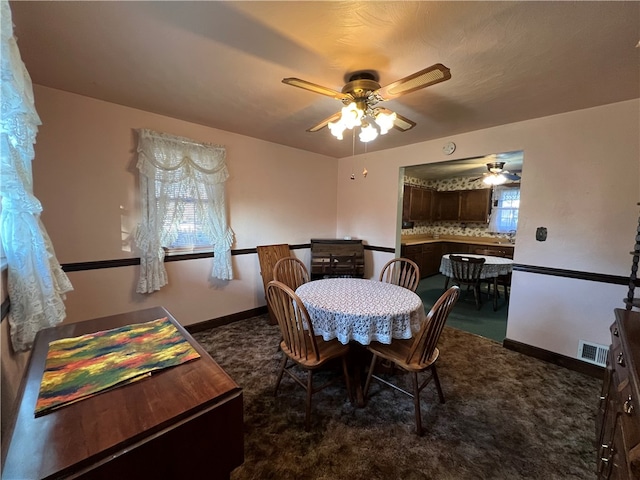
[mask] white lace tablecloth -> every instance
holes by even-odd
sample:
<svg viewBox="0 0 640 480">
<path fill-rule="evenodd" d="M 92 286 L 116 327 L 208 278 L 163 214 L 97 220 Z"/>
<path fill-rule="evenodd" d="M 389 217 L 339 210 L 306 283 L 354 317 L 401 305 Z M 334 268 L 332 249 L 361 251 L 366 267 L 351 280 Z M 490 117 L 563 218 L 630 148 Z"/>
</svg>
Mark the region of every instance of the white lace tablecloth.
<svg viewBox="0 0 640 480">
<path fill-rule="evenodd" d="M 354 278 L 331 278 L 313 281 L 302 285 L 296 290 L 296 294 L 301 298 L 311 317 L 316 335 L 321 335 L 326 342 L 336 337 L 343 345 L 353 340 L 365 345 L 375 340 L 389 345 L 393 339 L 407 339 L 412 337 L 413 333 L 418 331 L 425 316 L 424 306 L 420 297 L 408 289 L 379 281 Z"/>
<path fill-rule="evenodd" d="M 477 258 L 484 258 L 485 262 L 480 277 L 481 279 L 490 278 L 494 278 L 500 275 L 506 275 L 512 272 L 513 260 L 509 258 L 474 254 L 458 254 L 462 256 Z M 442 256 L 440 268 L 440 273 L 449 277 L 453 277 L 449 255 L 447 254 Z"/>
</svg>

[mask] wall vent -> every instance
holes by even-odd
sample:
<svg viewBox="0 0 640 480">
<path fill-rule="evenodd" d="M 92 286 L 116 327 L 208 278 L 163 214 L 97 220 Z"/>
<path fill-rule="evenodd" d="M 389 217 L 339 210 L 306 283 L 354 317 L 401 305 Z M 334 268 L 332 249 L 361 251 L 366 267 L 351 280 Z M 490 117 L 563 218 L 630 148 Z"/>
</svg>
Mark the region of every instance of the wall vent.
<svg viewBox="0 0 640 480">
<path fill-rule="evenodd" d="M 601 366 L 606 367 L 606 364 L 609 348 L 608 346 L 579 340 L 578 358 L 587 362 Z"/>
</svg>

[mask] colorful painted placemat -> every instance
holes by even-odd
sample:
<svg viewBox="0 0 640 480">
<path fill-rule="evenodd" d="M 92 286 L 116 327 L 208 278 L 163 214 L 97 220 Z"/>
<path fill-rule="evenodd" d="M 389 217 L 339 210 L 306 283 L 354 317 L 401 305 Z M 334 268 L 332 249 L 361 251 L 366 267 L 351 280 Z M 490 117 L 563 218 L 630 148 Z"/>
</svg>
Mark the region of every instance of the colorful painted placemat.
<svg viewBox="0 0 640 480">
<path fill-rule="evenodd" d="M 201 357 L 186 339 L 166 317 L 152 321 L 131 325 L 72 338 L 66 338 L 50 342 L 35 412 L 36 417 L 44 415 L 56 409 L 119 386 L 133 382 L 149 376 L 154 371 L 178 365 Z"/>
</svg>

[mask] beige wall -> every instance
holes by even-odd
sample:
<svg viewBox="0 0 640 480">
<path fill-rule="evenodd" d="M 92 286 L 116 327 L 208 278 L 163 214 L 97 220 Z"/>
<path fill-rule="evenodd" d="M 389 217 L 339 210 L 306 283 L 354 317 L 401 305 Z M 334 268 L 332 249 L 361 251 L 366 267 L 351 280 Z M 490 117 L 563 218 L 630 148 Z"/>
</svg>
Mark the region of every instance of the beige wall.
<svg viewBox="0 0 640 480">
<path fill-rule="evenodd" d="M 521 189 L 521 207 L 514 262 L 527 265 L 623 276 L 629 276 L 631 264 L 629 252 L 633 246 L 639 210 L 636 204 L 640 199 L 640 102 L 635 100 L 507 125 L 381 152 L 371 153 L 340 160 L 338 179 L 338 236 L 349 235 L 365 238 L 372 244 L 399 248 L 399 203 L 400 167 L 458 159 L 517 150 L 525 150 Z M 514 272 L 507 338 L 569 356 L 576 357 L 579 339 L 609 344 L 608 326 L 613 320 L 613 308 L 621 308 L 626 286 L 519 272 Z M 440 149 L 448 140 L 457 143 L 455 154 L 448 157 Z M 535 230 L 541 226 L 548 228 L 548 241 L 535 241 Z M 379 260 L 371 267 L 376 272 L 391 255 L 379 255 Z M 352 171 L 360 172 L 367 167 L 367 178 L 357 175 L 355 181 L 349 178 Z"/>
<path fill-rule="evenodd" d="M 146 128 L 226 146 L 230 178 L 226 184 L 230 224 L 235 233 L 234 249 L 253 248 L 257 245 L 277 243 L 309 243 L 310 239 L 335 236 L 337 160 L 275 144 L 36 85 L 34 89 L 36 108 L 43 122 L 37 138 L 36 155 L 33 165 L 35 193 L 45 207 L 42 217 L 61 264 L 120 259 L 139 256 L 127 237 L 138 222 L 139 210 L 135 129 Z M 182 324 L 187 325 L 265 305 L 257 255 L 233 256 L 235 280 L 228 282 L 209 282 L 212 258 L 166 263 L 170 285 L 151 295 L 135 294 L 138 266 L 112 268 L 68 273 L 75 290 L 67 295 L 67 321 L 71 322 L 159 305 L 165 306 Z M 308 250 L 296 251 L 304 260 Z"/>
<path fill-rule="evenodd" d="M 153 114 L 36 86 L 36 105 L 44 123 L 39 134 L 34 165 L 34 187 L 45 208 L 43 217 L 62 263 L 117 259 L 137 255 L 121 242 L 121 230 L 131 231 L 137 219 L 134 128 L 151 128 L 227 146 L 230 174 L 228 193 L 231 227 L 236 231 L 235 249 L 271 243 L 307 243 L 311 237 L 353 236 L 375 246 L 399 248 L 401 167 L 517 150 L 525 152 L 516 262 L 527 265 L 626 276 L 631 268 L 628 252 L 634 240 L 640 194 L 638 101 L 631 101 L 522 122 L 390 150 L 337 160 Z M 171 284 L 153 295 L 134 294 L 137 266 L 69 273 L 76 290 L 67 296 L 68 322 L 156 305 L 164 305 L 186 325 L 265 305 L 256 255 L 242 255 L 233 257 L 237 280 L 220 285 L 207 282 L 211 259 L 167 263 Z M 507 338 L 573 357 L 580 339 L 607 344 L 613 308 L 621 306 L 626 287 L 522 272 L 515 272 Z M 366 275 L 373 277 L 392 254 L 366 251 Z M 546 242 L 535 241 L 535 228 L 544 225 L 550 234 Z M 441 152 L 442 145 L 452 139 L 458 147 L 450 158 Z M 308 250 L 295 252 L 308 262 Z M 369 171 L 366 179 L 361 173 L 364 167 Z"/>
</svg>

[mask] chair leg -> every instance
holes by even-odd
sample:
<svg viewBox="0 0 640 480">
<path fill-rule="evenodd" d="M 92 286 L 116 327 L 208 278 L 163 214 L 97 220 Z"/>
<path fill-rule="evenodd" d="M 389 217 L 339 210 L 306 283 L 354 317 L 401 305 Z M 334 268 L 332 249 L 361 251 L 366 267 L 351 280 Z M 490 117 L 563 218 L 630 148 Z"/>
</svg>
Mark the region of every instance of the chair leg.
<svg viewBox="0 0 640 480">
<path fill-rule="evenodd" d="M 445 403 L 445 399 L 441 386 L 437 372 L 437 369 L 435 364 L 434 363 L 431 367 L 432 375 L 438 394 L 441 403 Z"/>
<path fill-rule="evenodd" d="M 313 371 L 308 369 L 307 384 L 307 389 L 306 387 L 307 393 L 306 403 L 305 424 L 305 431 L 310 431 L 311 402 L 313 391 Z"/>
<path fill-rule="evenodd" d="M 413 395 L 415 411 L 416 430 L 417 436 L 422 436 L 423 433 L 421 420 L 420 401 L 419 393 L 420 393 L 418 381 L 418 373 L 414 371 L 412 375 L 413 385 Z"/>
<path fill-rule="evenodd" d="M 475 285 L 473 289 L 474 293 L 475 300 L 477 309 L 479 310 L 481 305 L 480 298 L 480 288 L 478 283 L 477 285 Z"/>
<path fill-rule="evenodd" d="M 444 290 L 446 291 L 448 288 L 450 278 L 447 276 L 445 276 L 445 283 Z"/>
<path fill-rule="evenodd" d="M 363 395 L 365 399 L 367 398 L 371 380 L 374 370 L 377 358 L 377 355 L 373 354 L 365 384 Z"/>
<path fill-rule="evenodd" d="M 498 288 L 497 277 L 494 277 L 493 281 L 494 285 L 494 289 L 493 306 L 493 310 L 496 311 L 497 311 Z"/>
<path fill-rule="evenodd" d="M 281 363 L 280 368 L 276 382 L 274 392 L 274 396 L 277 396 L 278 389 L 282 379 L 288 358 L 284 352 L 282 352 L 283 357 Z"/>
<path fill-rule="evenodd" d="M 349 401 L 353 404 L 353 393 L 352 391 L 350 378 L 348 370 L 347 361 L 346 355 L 342 357 L 343 370 L 348 397 Z"/>
</svg>

